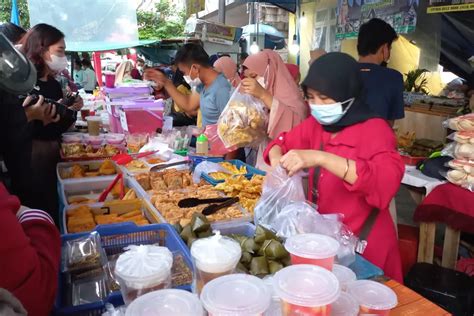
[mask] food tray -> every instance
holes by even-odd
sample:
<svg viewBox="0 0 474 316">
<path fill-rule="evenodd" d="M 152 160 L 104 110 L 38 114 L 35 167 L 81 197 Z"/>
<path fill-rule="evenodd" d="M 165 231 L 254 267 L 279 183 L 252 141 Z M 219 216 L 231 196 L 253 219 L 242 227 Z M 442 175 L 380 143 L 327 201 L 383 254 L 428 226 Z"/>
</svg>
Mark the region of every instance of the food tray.
<svg viewBox="0 0 474 316">
<path fill-rule="evenodd" d="M 148 200 L 141 198 L 142 199 L 127 200 L 123 201 L 121 200 L 111 201 L 89 205 L 88 206 L 92 208 L 92 211 L 96 214 L 107 214 L 114 213 L 121 214 L 129 212 L 140 209 L 148 221 L 152 224 L 161 223 L 165 222 L 161 216 L 151 204 Z M 68 234 L 67 223 L 67 213 L 71 210 L 76 209 L 80 205 L 71 205 L 73 206 L 68 206 L 63 209 L 61 223 L 61 234 Z M 121 224 L 119 223 L 115 224 L 103 225 L 101 226 L 113 226 Z"/>
<path fill-rule="evenodd" d="M 200 163 L 204 161 L 208 161 L 217 163 L 220 162 L 224 161 L 224 160 L 223 156 L 208 156 L 194 155 L 188 154 L 188 156 L 192 161 L 192 170 Z"/>
<path fill-rule="evenodd" d="M 167 224 L 157 224 L 139 227 L 131 223 L 122 223 L 117 225 L 105 226 L 98 226 L 96 230 L 100 235 L 101 239 L 101 243 L 107 255 L 112 255 L 121 252 L 123 248 L 130 245 L 151 244 L 159 243 L 160 245 L 168 247 L 173 254 L 178 254 L 182 256 L 186 265 L 192 270 L 192 262 L 189 250 L 171 225 Z M 85 316 L 100 316 L 105 310 L 105 304 L 110 303 L 116 306 L 120 306 L 124 304 L 120 291 L 112 292 L 104 301 L 76 306 L 65 306 L 64 302 L 67 301 L 66 279 L 65 274 L 61 273 L 59 277 L 59 284 L 53 313 L 54 315 Z M 62 245 L 67 241 L 79 238 L 88 235 L 89 233 L 62 235 Z M 190 284 L 176 288 L 190 291 Z"/>
<path fill-rule="evenodd" d="M 250 180 L 254 175 L 260 175 L 265 176 L 266 174 L 267 173 L 254 167 L 239 160 L 229 160 L 225 162 L 228 162 L 236 166 L 238 168 L 242 168 L 240 167 L 245 166 L 247 169 L 247 173 L 243 175 L 248 179 Z M 211 176 L 205 173 L 202 173 L 201 177 L 209 183 L 214 186 L 220 183 L 222 183 L 226 181 L 224 180 L 219 180 L 215 179 Z"/>
<path fill-rule="evenodd" d="M 415 157 L 402 154 L 401 155 L 402 159 L 405 165 L 414 166 L 416 166 L 418 163 L 427 159 L 427 157 Z"/>
<path fill-rule="evenodd" d="M 77 156 L 71 157 L 64 155 L 62 148 L 60 148 L 60 157 L 62 161 L 67 162 L 92 161 L 90 160 L 103 160 L 112 158 L 114 156 L 90 156 L 92 157 L 86 156 Z M 127 150 L 125 146 L 115 146 L 118 150 L 119 148 L 119 153 L 127 153 Z"/>
<path fill-rule="evenodd" d="M 117 174 L 122 173 L 122 171 L 119 166 L 117 166 L 115 162 L 112 161 L 116 170 L 116 174 L 111 175 L 107 176 L 89 177 L 79 178 L 71 178 L 63 179 L 61 176 L 61 171 L 64 169 L 69 168 L 76 164 L 83 166 L 89 166 L 89 168 L 97 169 L 105 160 L 92 160 L 88 161 L 68 162 L 58 163 L 56 169 L 57 176 L 58 180 L 61 185 L 65 183 L 74 182 L 81 181 L 79 180 L 87 179 L 96 181 L 101 180 L 113 180 Z"/>
<path fill-rule="evenodd" d="M 119 166 L 123 172 L 131 176 L 133 176 L 142 173 L 149 172 L 150 168 L 154 166 L 171 162 L 178 162 L 186 160 L 186 158 L 179 155 L 175 154 L 174 153 L 169 156 L 169 158 L 166 157 L 161 155 L 160 153 L 158 153 L 145 157 L 137 159 L 142 162 L 146 165 L 146 169 L 136 170 L 130 170 L 124 165 Z M 165 160 L 164 162 L 156 164 L 152 164 L 147 161 L 147 160 L 151 158 L 159 158 Z M 182 166 L 177 166 L 173 167 L 170 168 L 173 168 L 180 169 L 184 167 Z"/>
</svg>

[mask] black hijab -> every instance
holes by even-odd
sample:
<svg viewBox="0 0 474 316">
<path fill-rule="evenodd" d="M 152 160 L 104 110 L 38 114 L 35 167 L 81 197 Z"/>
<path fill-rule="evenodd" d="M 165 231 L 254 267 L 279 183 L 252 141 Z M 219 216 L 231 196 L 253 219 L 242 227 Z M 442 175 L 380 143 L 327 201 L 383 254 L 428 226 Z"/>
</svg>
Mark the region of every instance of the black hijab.
<svg viewBox="0 0 474 316">
<path fill-rule="evenodd" d="M 367 120 L 371 118 L 378 117 L 367 105 L 363 96 L 363 84 L 360 75 L 359 65 L 356 60 L 347 54 L 335 52 L 326 54 L 314 61 L 311 65 L 307 75 L 302 84 L 304 89 L 310 88 L 333 99 L 338 102 L 343 102 L 352 98 L 356 98 L 350 108 L 340 121 L 330 125 L 322 125 L 324 130 L 328 132 L 338 132 L 347 127 Z M 347 103 L 343 105 L 344 109 L 350 104 Z"/>
</svg>

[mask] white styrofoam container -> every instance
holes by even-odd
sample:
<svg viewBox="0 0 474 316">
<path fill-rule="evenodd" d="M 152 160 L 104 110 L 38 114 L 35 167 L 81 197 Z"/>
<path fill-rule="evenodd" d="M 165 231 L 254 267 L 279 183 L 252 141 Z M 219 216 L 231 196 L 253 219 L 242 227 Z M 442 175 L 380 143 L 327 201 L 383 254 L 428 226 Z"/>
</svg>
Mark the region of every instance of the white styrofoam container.
<svg viewBox="0 0 474 316">
<path fill-rule="evenodd" d="M 106 176 L 91 177 L 77 178 L 71 178 L 63 179 L 61 176 L 61 171 L 67 168 L 71 168 L 73 165 L 90 166 L 94 169 L 98 169 L 98 167 L 106 160 L 93 160 L 89 161 L 65 162 L 58 163 L 56 169 L 57 177 L 60 184 L 77 182 L 86 179 L 95 181 L 104 180 L 113 180 L 118 173 L 122 173 L 122 169 L 113 161 L 112 162 L 115 168 L 117 173 L 112 175 Z"/>
</svg>

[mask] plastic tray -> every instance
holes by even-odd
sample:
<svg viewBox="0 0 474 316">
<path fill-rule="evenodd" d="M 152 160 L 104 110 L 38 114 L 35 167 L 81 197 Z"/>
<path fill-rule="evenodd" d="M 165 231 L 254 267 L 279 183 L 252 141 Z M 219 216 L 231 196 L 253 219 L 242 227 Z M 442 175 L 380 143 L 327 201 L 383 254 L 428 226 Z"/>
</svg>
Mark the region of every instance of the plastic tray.
<svg viewBox="0 0 474 316">
<path fill-rule="evenodd" d="M 66 162 L 58 163 L 56 169 L 57 176 L 58 180 L 61 184 L 80 181 L 80 180 L 87 179 L 96 181 L 99 180 L 113 180 L 118 173 L 122 173 L 122 171 L 119 166 L 118 166 L 112 161 L 113 164 L 116 170 L 116 174 L 107 176 L 90 177 L 78 178 L 70 178 L 64 179 L 61 177 L 61 173 L 62 169 L 69 168 L 77 164 L 83 166 L 88 166 L 98 170 L 99 166 L 106 160 L 92 160 L 90 161 Z"/>
<path fill-rule="evenodd" d="M 427 157 L 414 157 L 406 155 L 401 154 L 401 157 L 405 165 L 414 166 L 416 166 L 418 163 L 427 159 Z"/>
<path fill-rule="evenodd" d="M 245 163 L 239 160 L 229 160 L 225 162 L 228 162 L 234 165 L 238 168 L 245 166 L 247 170 L 247 174 L 244 174 L 245 177 L 250 180 L 254 175 L 260 175 L 265 176 L 267 172 L 265 172 Z M 225 182 L 224 180 L 218 180 L 207 174 L 203 173 L 202 173 L 201 177 L 209 183 L 215 186 L 215 185 Z"/>
<path fill-rule="evenodd" d="M 213 157 L 215 156 L 206 156 L 194 155 L 188 154 L 188 156 L 192 161 L 192 169 L 193 171 L 196 165 L 197 165 L 203 161 L 208 161 L 217 163 L 220 162 L 224 161 L 224 160 L 223 156 Z"/>
<path fill-rule="evenodd" d="M 103 160 L 112 158 L 112 156 L 93 156 L 89 157 L 85 155 L 81 156 L 76 156 L 72 157 L 64 155 L 64 153 L 62 147 L 60 149 L 60 157 L 62 161 L 69 162 L 90 161 Z M 119 153 L 126 153 L 127 149 L 122 145 L 112 145 L 119 149 Z"/>
<path fill-rule="evenodd" d="M 177 162 L 186 160 L 186 158 L 176 154 L 171 154 L 170 158 L 166 160 L 158 153 L 143 158 L 137 159 L 142 162 L 146 165 L 146 169 L 138 170 L 133 171 L 128 169 L 127 167 L 123 165 L 119 166 L 123 172 L 131 176 L 147 172 L 149 171 L 151 167 L 162 164 L 169 163 L 167 162 L 173 160 L 173 162 Z M 150 164 L 147 160 L 154 157 L 160 158 L 164 160 L 166 161 L 161 163 L 155 164 Z M 170 167 L 179 169 L 183 167 L 181 166 Z"/>
<path fill-rule="evenodd" d="M 114 213 L 121 214 L 133 211 L 139 209 L 151 224 L 164 223 L 165 221 L 148 200 L 141 198 L 143 199 L 139 199 L 120 201 L 122 200 L 111 201 L 89 205 L 94 213 L 99 214 L 105 214 Z M 71 210 L 75 209 L 80 206 L 78 205 L 76 205 L 65 207 L 61 215 L 62 217 L 62 221 L 61 234 L 68 234 L 67 225 L 67 213 Z M 113 226 L 121 224 L 119 223 L 115 224 L 103 225 L 101 226 Z"/>
<path fill-rule="evenodd" d="M 130 222 L 109 226 L 98 226 L 96 230 L 100 235 L 102 245 L 107 255 L 113 255 L 121 252 L 124 247 L 131 245 L 150 244 L 154 244 L 158 243 L 169 248 L 171 252 L 180 254 L 189 268 L 192 269 L 192 263 L 189 250 L 171 225 L 167 224 L 157 224 L 139 227 Z M 53 315 L 59 315 L 90 316 L 101 315 L 105 310 L 105 303 L 110 303 L 115 306 L 119 306 L 124 304 L 120 291 L 113 292 L 103 301 L 77 306 L 64 306 L 66 292 L 65 288 L 64 275 L 60 273 L 59 284 Z M 69 240 L 76 239 L 87 235 L 88 233 L 62 235 L 62 244 Z M 176 288 L 190 291 L 190 284 Z"/>
</svg>

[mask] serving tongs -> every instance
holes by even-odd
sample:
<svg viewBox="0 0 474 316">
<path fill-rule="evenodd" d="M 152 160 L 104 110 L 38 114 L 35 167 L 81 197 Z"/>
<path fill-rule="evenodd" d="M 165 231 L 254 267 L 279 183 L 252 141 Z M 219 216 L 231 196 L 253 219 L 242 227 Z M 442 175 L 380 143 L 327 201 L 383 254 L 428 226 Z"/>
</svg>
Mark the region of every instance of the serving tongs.
<svg viewBox="0 0 474 316">
<path fill-rule="evenodd" d="M 154 166 L 150 169 L 150 172 L 158 172 L 164 169 L 175 166 L 189 164 L 193 161 L 190 160 L 183 160 L 185 161 L 181 161 L 172 163 L 165 164 L 161 164 Z"/>
<path fill-rule="evenodd" d="M 120 195 L 119 197 L 121 201 L 125 195 L 125 190 L 124 185 L 123 174 L 119 173 L 115 178 L 109 185 L 101 194 L 98 199 L 98 202 L 104 202 L 106 199 L 108 195 L 113 189 L 116 184 L 120 181 Z"/>
<path fill-rule="evenodd" d="M 205 199 L 193 198 L 187 198 L 183 199 L 178 202 L 178 206 L 181 208 L 189 208 L 197 206 L 202 204 L 221 203 L 225 202 L 233 198 L 225 197 L 223 198 L 209 198 Z"/>
<path fill-rule="evenodd" d="M 238 202 L 239 201 L 239 197 L 233 197 L 235 198 L 231 198 L 225 202 L 218 204 L 212 204 L 204 208 L 201 213 L 206 216 L 211 215 L 224 208 L 226 208 Z"/>
</svg>

